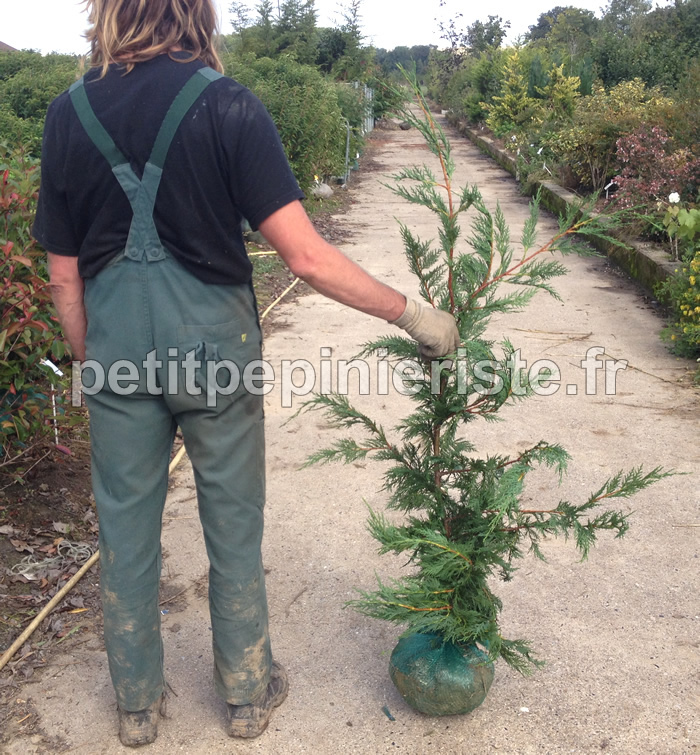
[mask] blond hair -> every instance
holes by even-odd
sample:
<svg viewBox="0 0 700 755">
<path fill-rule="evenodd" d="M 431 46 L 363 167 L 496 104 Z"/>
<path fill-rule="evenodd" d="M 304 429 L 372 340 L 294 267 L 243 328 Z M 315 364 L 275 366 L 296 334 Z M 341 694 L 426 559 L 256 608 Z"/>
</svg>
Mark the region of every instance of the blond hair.
<svg viewBox="0 0 700 755">
<path fill-rule="evenodd" d="M 218 71 L 223 73 L 223 66 L 214 46 L 214 39 L 218 29 L 217 16 L 212 0 L 84 0 L 91 26 L 84 35 L 91 46 L 91 67 L 102 67 L 102 77 L 106 74 L 110 63 L 119 62 L 126 66 L 126 73 L 130 72 L 136 63 L 151 59 L 163 53 L 170 53 L 179 48 L 190 54 L 186 59 L 179 57 L 178 61 L 187 62 L 199 60 Z"/>
</svg>

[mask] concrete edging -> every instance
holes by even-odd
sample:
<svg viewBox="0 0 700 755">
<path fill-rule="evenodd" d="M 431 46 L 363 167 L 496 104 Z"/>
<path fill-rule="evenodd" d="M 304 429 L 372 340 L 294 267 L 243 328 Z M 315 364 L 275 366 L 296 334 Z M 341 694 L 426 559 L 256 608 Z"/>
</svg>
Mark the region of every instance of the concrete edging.
<svg viewBox="0 0 700 755">
<path fill-rule="evenodd" d="M 625 238 L 626 247 L 621 247 L 597 238 L 587 238 L 588 242 L 615 262 L 652 293 L 657 284 L 662 282 L 678 268 L 679 264 L 671 261 L 666 251 L 657 244 L 636 240 L 631 242 Z M 496 161 L 499 165 L 518 179 L 517 163 L 514 157 L 497 146 L 493 139 L 479 134 L 454 115 L 447 114 L 447 121 L 484 153 Z M 552 212 L 558 215 L 565 213 L 570 206 L 578 204 L 580 198 L 555 182 L 533 182 L 530 193 L 534 194 L 540 190 L 542 205 Z"/>
</svg>

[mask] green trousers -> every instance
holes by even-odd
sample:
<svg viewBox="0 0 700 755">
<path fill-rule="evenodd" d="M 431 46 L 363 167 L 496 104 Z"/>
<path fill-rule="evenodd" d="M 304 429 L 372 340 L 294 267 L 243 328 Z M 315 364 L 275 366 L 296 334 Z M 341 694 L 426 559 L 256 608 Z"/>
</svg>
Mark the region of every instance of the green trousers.
<svg viewBox="0 0 700 755">
<path fill-rule="evenodd" d="M 157 700 L 165 687 L 158 601 L 162 513 L 167 491 L 169 457 L 176 428 L 180 426 L 194 471 L 200 516 L 210 564 L 209 597 L 213 642 L 215 686 L 219 695 L 232 704 L 246 704 L 266 690 L 271 665 L 267 605 L 261 555 L 264 495 L 264 438 L 262 397 L 240 385 L 235 391 L 230 377 L 261 356 L 261 335 L 254 296 L 250 286 L 211 286 L 196 279 L 169 255 L 137 259 L 122 254 L 86 284 L 85 303 L 88 321 L 86 368 L 83 377 L 91 427 L 93 487 L 100 525 L 101 588 L 108 659 L 119 707 L 127 711 L 143 710 Z M 230 368 L 219 372 L 214 391 L 208 367 L 226 360 Z M 182 363 L 192 360 L 189 373 Z"/>
</svg>

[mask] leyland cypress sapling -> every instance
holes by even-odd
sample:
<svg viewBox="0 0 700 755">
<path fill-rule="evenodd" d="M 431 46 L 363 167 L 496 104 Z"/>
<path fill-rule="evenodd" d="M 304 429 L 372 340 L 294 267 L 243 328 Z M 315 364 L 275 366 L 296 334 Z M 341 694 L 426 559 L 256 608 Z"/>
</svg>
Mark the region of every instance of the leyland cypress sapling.
<svg viewBox="0 0 700 755">
<path fill-rule="evenodd" d="M 540 440 L 514 458 L 504 455 L 478 456 L 469 432 L 479 420 L 493 420 L 502 407 L 533 395 L 537 386 L 524 371 L 513 370 L 515 348 L 507 339 L 496 344 L 485 332 L 492 315 L 521 311 L 539 290 L 559 298 L 550 282 L 567 271 L 553 254 L 588 253 L 584 245 L 574 243 L 575 236 L 607 237 L 614 219 L 601 224 L 580 208 L 560 220 L 560 233 L 542 245 L 537 242 L 538 197 L 533 202 L 516 255 L 501 208 L 489 212 L 476 185 L 454 188 L 450 144 L 413 82 L 418 108 L 408 108 L 400 115 L 422 134 L 439 167 L 439 176 L 428 166 L 406 168 L 397 175 L 393 191 L 408 202 L 432 210 L 438 222 L 438 245 L 417 238 L 404 224 L 400 228 L 409 267 L 418 280 L 421 297 L 430 305 L 451 312 L 457 320 L 463 348 L 434 365 L 422 360 L 422 376 L 415 378 L 414 409 L 390 433 L 366 414 L 353 408 L 345 395 L 318 395 L 305 404 L 306 409 L 322 409 L 337 426 L 362 428 L 363 440 L 344 439 L 314 454 L 307 463 L 372 459 L 390 463 L 383 479 L 390 509 L 405 513 L 402 524 L 391 524 L 381 512 L 370 511 L 369 530 L 381 545 L 380 551 L 407 555 L 411 567 L 406 577 L 380 582 L 374 591 L 364 591 L 349 604 L 364 614 L 405 626 L 405 634 L 435 634 L 463 648 L 477 644 L 487 649 L 492 661 L 499 657 L 524 674 L 540 663 L 533 657 L 528 640 L 503 638 L 499 628 L 500 600 L 492 590 L 490 576 L 511 580 L 517 560 L 529 552 L 543 559 L 539 544 L 548 536 L 572 537 L 583 559 L 603 529 L 622 537 L 628 529 L 628 514 L 602 507 L 609 499 L 627 498 L 672 473 L 657 468 L 645 473 L 639 468 L 620 472 L 598 486 L 584 502 L 559 501 L 540 509 L 524 509 L 520 504 L 526 477 L 533 468 L 544 465 L 562 478 L 570 457 L 560 445 Z M 393 360 L 418 359 L 415 341 L 393 334 L 365 345 L 363 355 L 386 355 Z M 459 220 L 469 213 L 472 233 L 464 239 Z M 552 377 L 540 372 L 539 381 Z"/>
</svg>

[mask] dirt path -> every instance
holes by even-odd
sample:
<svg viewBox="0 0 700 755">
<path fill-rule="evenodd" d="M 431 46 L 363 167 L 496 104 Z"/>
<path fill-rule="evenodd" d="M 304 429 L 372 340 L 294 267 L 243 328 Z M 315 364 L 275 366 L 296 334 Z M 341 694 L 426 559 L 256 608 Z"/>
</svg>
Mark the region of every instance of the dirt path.
<svg viewBox="0 0 700 755">
<path fill-rule="evenodd" d="M 365 528 L 366 504 L 381 508 L 380 469 L 373 464 L 298 469 L 308 454 L 339 436 L 319 414 L 291 418 L 298 406 L 283 407 L 281 360 L 307 359 L 315 365 L 332 350 L 331 360 L 353 357 L 363 342 L 388 330 L 386 325 L 312 294 L 282 308 L 264 350 L 278 377 L 267 403 L 268 495 L 265 553 L 274 652 L 289 670 L 292 691 L 264 736 L 250 743 L 228 740 L 223 731 L 224 708 L 212 692 L 210 637 L 205 586 L 207 565 L 197 516 L 192 477 L 187 464 L 178 471 L 166 509 L 164 534 L 166 594 L 176 597 L 162 607 L 167 673 L 176 694 L 170 698 L 171 719 L 161 724 L 158 741 L 143 752 L 418 753 L 695 753 L 700 742 L 700 608 L 698 597 L 700 503 L 696 476 L 676 476 L 635 497 L 632 531 L 620 542 L 603 537 L 586 564 L 578 564 L 571 544 L 555 541 L 545 547 L 548 564 L 526 559 L 513 583 L 496 586 L 505 603 L 502 625 L 507 636 L 529 637 L 547 666 L 531 678 L 522 678 L 499 663 L 488 701 L 470 716 L 431 720 L 407 708 L 393 687 L 386 670 L 398 629 L 342 609 L 357 587 L 371 589 L 375 574 L 398 576 L 401 563 L 379 556 Z M 563 304 L 540 295 L 526 313 L 495 322 L 494 336 L 507 335 L 530 363 L 543 357 L 556 361 L 562 372 L 562 388 L 552 396 L 534 399 L 506 411 L 507 423 L 478 427 L 473 439 L 482 451 L 511 453 L 542 438 L 563 444 L 573 456 L 570 475 L 558 491 L 550 478 L 534 478 L 527 491 L 537 506 L 587 494 L 612 473 L 641 463 L 694 473 L 698 463 L 698 391 L 676 384 L 685 364 L 669 356 L 657 337 L 662 321 L 636 288 L 600 260 L 566 258 L 571 274 L 557 283 Z M 5 752 L 25 755 L 35 752 L 115 753 L 125 751 L 117 742 L 115 703 L 99 638 L 75 648 L 22 690 L 39 713 L 42 735 L 15 740 Z M 394 170 L 430 159 L 416 131 L 377 133 L 373 171 L 353 181 L 354 206 L 340 221 L 355 234 L 343 250 L 376 275 L 411 295 L 416 287 L 405 267 L 395 216 L 426 237 L 435 236 L 431 219 L 397 199 L 382 184 Z M 478 183 L 490 207 L 499 200 L 516 239 L 528 207 L 511 178 L 465 141 L 453 137 L 458 182 Z M 606 395 L 603 371 L 598 371 L 595 391 L 587 396 L 581 361 L 595 345 L 633 366 L 617 372 L 614 394 Z M 395 395 L 358 397 L 359 407 L 371 406 L 388 428 L 400 417 L 406 403 Z M 539 227 L 543 239 L 557 231 L 554 219 L 546 216 Z"/>
</svg>

